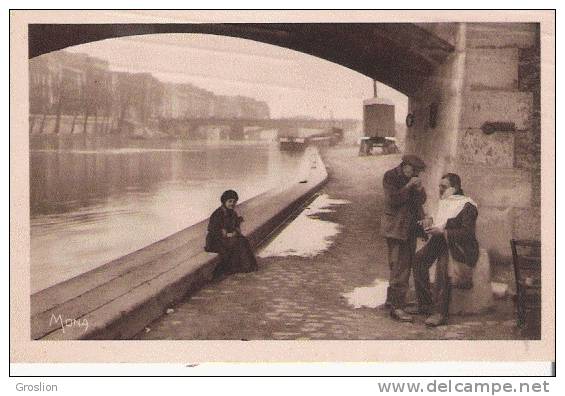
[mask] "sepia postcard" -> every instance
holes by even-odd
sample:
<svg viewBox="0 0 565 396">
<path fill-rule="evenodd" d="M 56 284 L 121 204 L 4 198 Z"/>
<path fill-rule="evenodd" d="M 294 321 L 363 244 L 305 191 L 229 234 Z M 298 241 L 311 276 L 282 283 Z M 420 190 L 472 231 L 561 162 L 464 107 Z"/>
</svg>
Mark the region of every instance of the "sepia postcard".
<svg viewBox="0 0 565 396">
<path fill-rule="evenodd" d="M 346 11 L 12 10 L 10 17 L 10 345 L 12 363 L 83 363 L 502 361 L 555 362 L 555 11 L 418 11 Z"/>
</svg>

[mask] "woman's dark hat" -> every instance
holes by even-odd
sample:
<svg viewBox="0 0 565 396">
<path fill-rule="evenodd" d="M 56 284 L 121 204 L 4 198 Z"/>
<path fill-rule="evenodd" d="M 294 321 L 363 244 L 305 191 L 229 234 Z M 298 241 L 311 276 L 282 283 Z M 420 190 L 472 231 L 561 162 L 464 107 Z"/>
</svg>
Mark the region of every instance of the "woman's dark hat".
<svg viewBox="0 0 565 396">
<path fill-rule="evenodd" d="M 408 164 L 417 169 L 423 170 L 427 167 L 423 160 L 421 160 L 418 156 L 409 154 L 410 155 L 404 155 L 402 158 L 402 162 Z"/>
<path fill-rule="evenodd" d="M 233 199 L 237 201 L 239 198 L 237 192 L 236 192 L 233 190 L 227 190 L 222 194 L 220 199 L 222 204 L 223 204 L 229 199 Z"/>
</svg>

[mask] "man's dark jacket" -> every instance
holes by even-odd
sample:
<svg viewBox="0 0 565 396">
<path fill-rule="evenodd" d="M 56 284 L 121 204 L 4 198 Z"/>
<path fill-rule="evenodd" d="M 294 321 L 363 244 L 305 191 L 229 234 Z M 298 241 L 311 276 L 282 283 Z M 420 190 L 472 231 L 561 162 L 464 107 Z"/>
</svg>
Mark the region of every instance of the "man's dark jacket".
<svg viewBox="0 0 565 396">
<path fill-rule="evenodd" d="M 404 175 L 400 166 L 386 172 L 383 178 L 384 200 L 384 213 L 381 222 L 381 232 L 384 237 L 405 241 L 415 237 L 417 228 L 417 221 L 424 217 L 424 212 L 422 206 L 426 200 L 426 194 L 423 189 L 419 191 L 414 188 L 407 188 L 405 187 L 410 179 Z"/>
<path fill-rule="evenodd" d="M 445 227 L 445 231 L 448 247 L 451 254 L 455 260 L 466 264 L 470 266 L 475 266 L 478 260 L 479 254 L 479 245 L 475 235 L 476 222 L 478 215 L 478 210 L 472 203 L 466 203 L 460 213 L 455 217 L 448 220 Z"/>
</svg>

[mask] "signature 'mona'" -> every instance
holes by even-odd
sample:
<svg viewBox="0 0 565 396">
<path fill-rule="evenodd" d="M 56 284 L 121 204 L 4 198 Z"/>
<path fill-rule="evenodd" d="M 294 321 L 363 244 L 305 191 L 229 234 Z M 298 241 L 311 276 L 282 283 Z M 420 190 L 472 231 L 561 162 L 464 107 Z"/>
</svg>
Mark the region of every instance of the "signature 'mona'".
<svg viewBox="0 0 565 396">
<path fill-rule="evenodd" d="M 85 333 L 88 329 L 88 320 L 84 318 L 82 319 L 68 318 L 64 319 L 60 313 L 57 317 L 54 313 L 53 315 L 52 313 L 49 324 L 50 326 L 54 324 L 59 324 L 64 334 L 65 328 L 70 327 L 83 327 Z"/>
</svg>

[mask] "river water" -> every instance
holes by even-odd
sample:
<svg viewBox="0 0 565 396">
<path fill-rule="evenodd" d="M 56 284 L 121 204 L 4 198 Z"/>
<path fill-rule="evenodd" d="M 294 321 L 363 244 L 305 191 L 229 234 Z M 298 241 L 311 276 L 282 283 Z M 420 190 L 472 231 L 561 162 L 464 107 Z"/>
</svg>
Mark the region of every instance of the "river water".
<svg viewBox="0 0 565 396">
<path fill-rule="evenodd" d="M 121 137 L 72 137 L 31 138 L 30 144 L 31 289 L 33 293 L 92 269 L 163 238 L 207 218 L 219 204 L 219 197 L 224 190 L 232 188 L 238 191 L 241 202 L 272 188 L 277 188 L 296 182 L 300 173 L 302 156 L 296 153 L 280 152 L 275 142 L 259 141 L 230 142 L 226 141 L 194 142 L 179 140 L 133 140 Z"/>
</svg>

